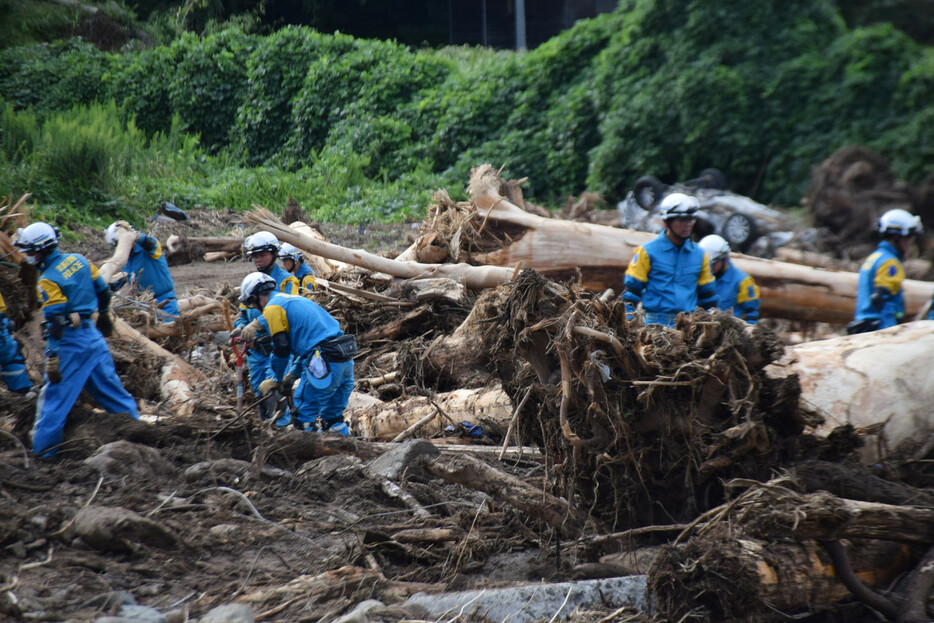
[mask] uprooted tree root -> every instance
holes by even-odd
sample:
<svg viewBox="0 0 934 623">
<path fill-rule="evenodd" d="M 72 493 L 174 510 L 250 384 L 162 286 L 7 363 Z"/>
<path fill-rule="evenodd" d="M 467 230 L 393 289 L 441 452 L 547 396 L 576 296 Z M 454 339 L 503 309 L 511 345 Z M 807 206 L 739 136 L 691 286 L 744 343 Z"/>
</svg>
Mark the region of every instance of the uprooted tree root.
<svg viewBox="0 0 934 623">
<path fill-rule="evenodd" d="M 720 479 L 738 476 L 767 478 L 770 467 L 783 463 L 796 448 L 795 439 L 803 427 L 792 406 L 797 398 L 794 385 L 775 387 L 765 379 L 762 368 L 779 357 L 783 349 L 776 335 L 762 326 L 752 327 L 722 311 L 680 317 L 676 330 L 628 322 L 620 300 L 602 301 L 572 287 L 564 288 L 531 271 L 524 271 L 515 281 L 483 297 L 503 297 L 501 322 L 490 324 L 483 343 L 490 364 L 517 405 L 527 390 L 529 407 L 517 415 L 520 440 L 540 445 L 554 459 L 557 492 L 614 529 L 684 521 L 723 501 Z"/>
</svg>

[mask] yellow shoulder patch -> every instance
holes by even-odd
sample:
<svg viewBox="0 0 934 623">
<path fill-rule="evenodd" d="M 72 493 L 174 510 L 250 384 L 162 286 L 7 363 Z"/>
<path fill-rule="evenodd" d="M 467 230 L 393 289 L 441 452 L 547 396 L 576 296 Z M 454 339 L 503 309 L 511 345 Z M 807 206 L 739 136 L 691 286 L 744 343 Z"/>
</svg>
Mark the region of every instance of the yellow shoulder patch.
<svg viewBox="0 0 934 623">
<path fill-rule="evenodd" d="M 59 304 L 68 303 L 58 284 L 48 279 L 41 279 L 38 283 L 39 294 L 43 302 L 42 307 Z"/>
<path fill-rule="evenodd" d="M 278 305 L 267 305 L 263 310 L 263 315 L 268 325 L 270 334 L 274 335 L 283 331 L 288 332 L 289 328 L 287 316 L 284 308 Z"/>
</svg>

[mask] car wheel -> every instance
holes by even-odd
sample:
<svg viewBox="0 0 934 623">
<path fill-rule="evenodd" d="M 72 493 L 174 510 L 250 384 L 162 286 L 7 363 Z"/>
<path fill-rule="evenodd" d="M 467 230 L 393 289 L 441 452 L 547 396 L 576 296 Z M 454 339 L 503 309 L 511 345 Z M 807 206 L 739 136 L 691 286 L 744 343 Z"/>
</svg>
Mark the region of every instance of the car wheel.
<svg viewBox="0 0 934 623">
<path fill-rule="evenodd" d="M 757 236 L 757 229 L 753 220 L 745 214 L 737 213 L 727 218 L 723 225 L 721 234 L 723 238 L 729 242 L 734 251 L 744 252 L 749 248 Z"/>
<path fill-rule="evenodd" d="M 713 168 L 709 168 L 701 171 L 698 180 L 700 180 L 702 187 L 707 188 L 723 190 L 727 189 L 725 177 L 719 169 Z"/>
<path fill-rule="evenodd" d="M 667 186 L 654 176 L 645 176 L 638 179 L 633 186 L 633 193 L 636 203 L 642 208 L 648 210 L 661 198 Z"/>
</svg>

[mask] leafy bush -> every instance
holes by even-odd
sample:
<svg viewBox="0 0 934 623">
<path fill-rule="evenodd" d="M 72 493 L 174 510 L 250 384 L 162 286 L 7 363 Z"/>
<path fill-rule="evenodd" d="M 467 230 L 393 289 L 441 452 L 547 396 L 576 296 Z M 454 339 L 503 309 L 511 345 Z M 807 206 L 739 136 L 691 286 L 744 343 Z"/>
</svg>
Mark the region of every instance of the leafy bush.
<svg viewBox="0 0 934 623">
<path fill-rule="evenodd" d="M 421 91 L 442 81 L 450 68 L 446 62 L 429 53 L 412 53 L 406 48 L 394 43 L 359 40 L 351 40 L 353 47 L 345 51 L 329 51 L 310 65 L 301 90 L 294 100 L 292 117 L 293 129 L 286 145 L 286 152 L 295 165 L 324 146 L 331 128 L 340 123 L 362 123 L 389 113 L 406 103 Z"/>
<path fill-rule="evenodd" d="M 325 36 L 305 28 L 289 27 L 258 40 L 247 62 L 246 95 L 237 112 L 237 116 L 231 139 L 232 148 L 236 154 L 245 156 L 247 164 L 256 165 L 279 153 L 293 126 L 291 115 L 295 98 L 301 88 L 310 65 L 325 54 L 339 54 L 352 48 L 354 39 L 343 35 Z"/>
<path fill-rule="evenodd" d="M 243 87 L 246 77 L 246 64 L 254 44 L 254 38 L 234 29 L 230 29 L 201 38 L 186 34 L 171 45 L 173 56 L 178 59 L 178 63 L 165 78 L 171 110 L 179 114 L 188 132 L 200 134 L 203 146 L 212 151 L 217 151 L 228 143 L 228 136 L 246 92 Z"/>
<path fill-rule="evenodd" d="M 484 161 L 505 166 L 505 176 L 530 177 L 526 197 L 553 204 L 585 190 L 600 191 L 609 202 L 622 198 L 637 178 L 648 173 L 670 182 L 694 177 L 704 167 L 722 168 L 733 189 L 767 202 L 797 203 L 808 182 L 811 166 L 842 145 L 860 142 L 888 156 L 897 174 L 918 181 L 930 172 L 934 159 L 929 103 L 934 95 L 934 55 L 887 24 L 848 30 L 830 0 L 738 4 L 730 0 L 623 0 L 616 12 L 584 21 L 527 54 L 462 47 L 417 52 L 399 44 L 320 34 L 306 28 L 288 28 L 267 36 L 248 35 L 238 28 L 176 38 L 168 45 L 111 56 L 78 41 L 0 51 L 0 91 L 9 103 L 0 120 L 0 187 L 31 190 L 48 201 L 115 211 L 153 205 L 161 197 L 182 204 L 246 208 L 253 202 L 275 207 L 296 195 L 318 218 L 348 222 L 369 222 L 418 214 L 439 185 L 460 194 L 471 168 Z"/>
<path fill-rule="evenodd" d="M 38 113 L 66 110 L 77 104 L 88 104 L 99 99 L 102 93 L 102 77 L 109 65 L 111 57 L 79 39 L 71 39 L 67 41 L 51 44 L 41 44 L 0 50 L 0 91 L 6 100 L 19 108 L 33 107 Z"/>
<path fill-rule="evenodd" d="M 107 90 L 107 96 L 118 102 L 127 113 L 134 118 L 137 125 L 149 134 L 168 131 L 172 120 L 173 114 L 167 84 L 181 58 L 183 50 L 179 45 L 172 47 L 158 47 L 148 50 L 124 54 L 116 57 L 108 72 L 102 76 L 102 81 Z"/>
</svg>

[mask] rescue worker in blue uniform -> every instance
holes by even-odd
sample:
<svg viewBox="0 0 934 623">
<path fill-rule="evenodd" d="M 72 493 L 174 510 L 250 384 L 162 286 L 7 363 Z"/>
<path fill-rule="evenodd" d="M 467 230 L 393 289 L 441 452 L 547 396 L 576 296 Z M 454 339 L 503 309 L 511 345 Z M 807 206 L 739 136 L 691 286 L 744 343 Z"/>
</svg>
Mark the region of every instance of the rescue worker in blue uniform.
<svg viewBox="0 0 934 623">
<path fill-rule="evenodd" d="M 110 313 L 111 291 L 92 263 L 77 253 L 64 254 L 58 250 L 58 234 L 48 223 L 38 222 L 20 230 L 14 243 L 40 271 L 38 289 L 45 321 L 44 325 L 46 364 L 45 383 L 39 394 L 36 420 L 32 435 L 34 453 L 44 457 L 52 456 L 63 439 L 63 430 L 69 413 L 83 388 L 109 413 L 128 413 L 134 420 L 139 418 L 136 400 L 122 387 L 105 337 L 113 332 L 113 322 Z"/>
<path fill-rule="evenodd" d="M 354 336 L 344 334 L 337 320 L 316 303 L 305 297 L 277 293 L 275 281 L 269 276 L 262 273 L 252 273 L 243 280 L 240 293 L 240 301 L 249 307 L 261 310 L 261 316 L 242 330 L 241 335 L 247 343 L 257 346 L 257 335 L 265 329 L 271 337 L 272 364 L 276 378 L 264 381 L 264 392 L 277 388 L 286 393 L 292 392 L 297 420 L 302 428 L 314 430 L 319 420 L 321 430 L 349 435 L 349 428 L 342 417 L 354 385 L 354 366 L 353 357 L 358 352 Z"/>
<path fill-rule="evenodd" d="M 735 317 L 745 320 L 748 324 L 757 324 L 759 319 L 760 297 L 760 291 L 753 278 L 734 266 L 728 257 L 731 250 L 729 243 L 722 237 L 714 234 L 706 236 L 697 243 L 706 252 L 711 264 L 711 271 L 716 279 L 717 308 L 726 311 L 731 311 Z"/>
<path fill-rule="evenodd" d="M 699 206 L 697 199 L 681 193 L 672 193 L 662 200 L 659 213 L 667 228 L 650 242 L 637 248 L 626 271 L 622 299 L 626 303 L 627 318 L 631 319 L 637 305 L 641 304 L 645 314 L 645 323 L 674 327 L 678 313 L 694 311 L 698 307 L 709 308 L 716 305 L 715 280 L 711 272 L 707 254 L 690 239 Z"/>
<path fill-rule="evenodd" d="M 289 243 L 285 242 L 281 244 L 279 255 L 283 267 L 297 279 L 301 288 L 300 293 L 305 296 L 309 296 L 316 288 L 315 272 L 304 262 L 304 256 L 301 250 Z"/>
<path fill-rule="evenodd" d="M 923 230 L 920 218 L 902 209 L 892 209 L 882 214 L 877 224 L 877 233 L 882 239 L 876 250 L 865 259 L 860 268 L 855 315 L 854 319 L 847 327 L 847 334 L 856 334 L 894 326 L 903 320 L 905 311 L 902 287 L 905 276 L 902 262 L 905 254 Z"/>
<path fill-rule="evenodd" d="M 172 322 L 180 313 L 173 282 L 161 243 L 155 238 L 139 231 L 124 270 L 129 276 L 132 287 L 141 290 L 150 290 L 158 304 L 159 308 L 171 315 L 162 317 L 165 322 Z M 125 221 L 116 221 L 105 229 L 105 240 L 113 249 L 118 244 L 120 230 L 124 230 L 136 233 L 135 229 Z M 118 290 L 124 282 L 116 282 L 115 286 Z"/>
<path fill-rule="evenodd" d="M 245 253 L 252 262 L 256 271 L 269 275 L 275 282 L 279 292 L 295 295 L 299 293 L 299 281 L 276 263 L 281 244 L 275 235 L 266 231 L 260 231 L 246 238 L 244 242 Z M 255 395 L 262 398 L 257 405 L 258 416 L 262 420 L 267 420 L 275 414 L 277 403 L 280 397 L 272 394 L 267 395 L 260 391 L 260 385 L 265 381 L 274 378 L 269 355 L 248 347 L 246 355 L 249 371 L 250 383 Z M 260 310 L 240 304 L 240 312 L 234 322 L 235 328 L 243 328 L 262 315 Z M 286 409 L 275 423 L 278 427 L 290 424 L 291 416 Z"/>
<path fill-rule="evenodd" d="M 32 390 L 33 384 L 26 371 L 25 360 L 20 345 L 12 334 L 14 327 L 13 321 L 8 318 L 5 300 L 0 295 L 0 372 L 6 385 L 10 391 L 25 394 Z"/>
</svg>

